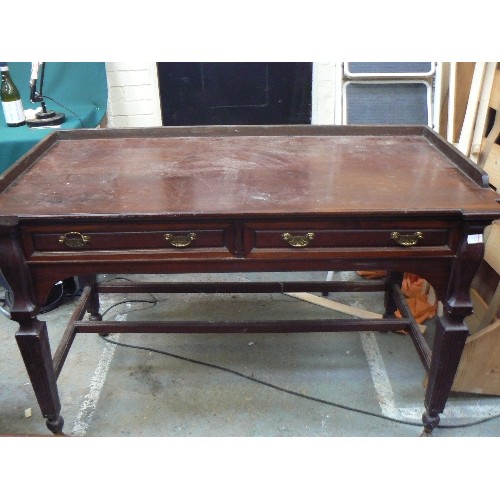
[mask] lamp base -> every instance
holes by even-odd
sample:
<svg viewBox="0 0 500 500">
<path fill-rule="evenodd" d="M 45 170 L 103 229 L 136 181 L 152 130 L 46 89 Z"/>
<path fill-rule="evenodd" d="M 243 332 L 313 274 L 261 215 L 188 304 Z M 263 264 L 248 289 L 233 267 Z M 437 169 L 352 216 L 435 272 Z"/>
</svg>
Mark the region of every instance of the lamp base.
<svg viewBox="0 0 500 500">
<path fill-rule="evenodd" d="M 48 111 L 44 112 L 37 112 L 34 119 L 27 119 L 26 122 L 29 127 L 52 126 L 62 124 L 65 120 L 65 114 L 53 111 Z"/>
</svg>

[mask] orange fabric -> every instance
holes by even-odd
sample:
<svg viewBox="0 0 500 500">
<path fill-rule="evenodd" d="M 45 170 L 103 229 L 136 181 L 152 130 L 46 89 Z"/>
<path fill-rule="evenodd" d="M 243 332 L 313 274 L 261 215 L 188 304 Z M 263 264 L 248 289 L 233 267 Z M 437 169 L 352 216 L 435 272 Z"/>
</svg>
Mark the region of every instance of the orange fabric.
<svg viewBox="0 0 500 500">
<path fill-rule="evenodd" d="M 404 273 L 401 290 L 406 299 L 412 313 L 416 321 L 420 324 L 427 320 L 432 318 L 436 315 L 438 304 L 430 304 L 428 301 L 428 297 L 427 282 L 423 279 L 416 275 L 411 273 Z M 396 311 L 396 316 L 401 317 L 399 311 Z"/>
<path fill-rule="evenodd" d="M 434 304 L 429 303 L 428 298 L 429 292 L 427 282 L 423 279 L 416 275 L 411 273 L 404 273 L 401 290 L 416 321 L 420 324 L 427 320 L 432 318 L 436 315 L 438 306 L 437 302 Z M 375 279 L 380 278 L 386 275 L 386 271 L 358 271 L 359 275 L 368 279 Z M 396 311 L 396 316 L 401 318 L 399 311 Z"/>
</svg>

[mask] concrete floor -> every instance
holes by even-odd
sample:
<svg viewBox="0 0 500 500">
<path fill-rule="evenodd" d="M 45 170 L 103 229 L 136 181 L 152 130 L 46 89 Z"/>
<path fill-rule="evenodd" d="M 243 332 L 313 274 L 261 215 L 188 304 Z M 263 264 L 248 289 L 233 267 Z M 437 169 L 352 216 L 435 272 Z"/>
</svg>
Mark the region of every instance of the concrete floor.
<svg viewBox="0 0 500 500">
<path fill-rule="evenodd" d="M 288 390 L 348 407 L 415 423 L 414 427 L 292 395 L 221 370 L 154 352 L 110 344 L 95 334 L 78 334 L 59 378 L 59 387 L 66 434 L 72 436 L 220 436 L 401 437 L 420 436 L 424 394 L 424 370 L 408 336 L 393 333 L 348 332 L 344 333 L 158 335 L 150 334 L 114 334 L 110 340 L 162 351 L 227 368 Z M 158 304 L 131 302 L 110 309 L 104 318 L 110 320 L 167 319 L 217 319 L 221 320 L 297 318 L 303 319 L 349 317 L 282 294 L 176 295 L 155 295 Z M 0 314 L 0 436 L 48 435 L 14 338 L 17 324 Z M 500 412 L 500 398 L 453 394 L 448 402 L 441 424 L 466 424 Z M 74 299 L 68 299 L 60 307 L 39 317 L 48 324 L 52 350 L 56 347 L 74 305 Z M 474 426 L 453 429 L 437 428 L 434 436 L 499 436 L 500 418 Z M 241 273 L 222 276 L 227 281 L 292 280 L 325 279 L 325 273 L 269 274 Z M 332 299 L 375 312 L 382 312 L 382 293 L 350 294 L 330 294 Z M 153 300 L 149 294 L 113 295 L 101 296 L 102 311 L 123 300 Z M 220 280 L 215 275 L 182 275 L 175 278 L 183 281 Z M 127 276 L 136 280 L 169 280 L 169 276 Z M 336 273 L 335 279 L 361 279 L 354 273 Z M 430 320 L 426 336 L 431 343 L 434 323 Z M 100 280 L 116 278 L 104 274 Z"/>
</svg>

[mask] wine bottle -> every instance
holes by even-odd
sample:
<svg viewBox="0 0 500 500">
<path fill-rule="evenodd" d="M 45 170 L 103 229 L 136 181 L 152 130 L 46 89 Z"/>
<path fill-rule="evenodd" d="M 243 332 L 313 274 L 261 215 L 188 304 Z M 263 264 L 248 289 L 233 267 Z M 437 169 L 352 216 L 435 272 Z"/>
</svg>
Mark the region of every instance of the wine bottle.
<svg viewBox="0 0 500 500">
<path fill-rule="evenodd" d="M 23 106 L 19 92 L 12 79 L 9 71 L 7 63 L 0 62 L 1 82 L 1 89 L 0 93 L 3 110 L 7 126 L 11 127 L 15 127 L 23 125 L 26 123 Z"/>
</svg>

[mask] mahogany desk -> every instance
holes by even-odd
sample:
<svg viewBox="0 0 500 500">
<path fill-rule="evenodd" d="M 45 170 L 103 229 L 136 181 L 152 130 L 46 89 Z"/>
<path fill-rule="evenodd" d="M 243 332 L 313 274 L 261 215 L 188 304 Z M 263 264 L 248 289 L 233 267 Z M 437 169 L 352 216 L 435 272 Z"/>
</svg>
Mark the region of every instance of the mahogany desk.
<svg viewBox="0 0 500 500">
<path fill-rule="evenodd" d="M 42 412 L 52 433 L 62 433 L 63 422 L 56 381 L 76 332 L 150 332 L 287 332 L 407 329 L 429 376 L 422 424 L 428 433 L 439 423 L 468 332 L 463 320 L 472 310 L 468 288 L 483 255 L 483 229 L 500 216 L 499 195 L 489 188 L 487 175 L 427 127 L 224 126 L 217 127 L 55 131 L 12 166 L 0 180 L 0 267 L 15 295 L 10 317 L 20 324 L 16 338 Z M 178 292 L 183 291 L 223 292 L 360 290 L 368 291 L 385 290 L 385 316 L 379 320 L 260 321 L 240 323 L 160 322 L 104 322 L 99 313 L 99 292 L 128 291 Z M 260 283 L 178 284 L 97 285 L 94 276 L 99 273 L 176 273 L 329 270 L 364 270 L 387 269 L 388 279 L 374 283 Z M 71 276 L 83 276 L 86 287 L 56 352 L 51 353 L 45 324 L 36 317 L 54 283 Z M 438 320 L 432 354 L 402 298 L 399 286 L 404 271 L 416 273 L 431 282 L 444 306 L 444 315 Z M 394 318 L 396 307 L 403 313 L 403 319 Z"/>
</svg>

